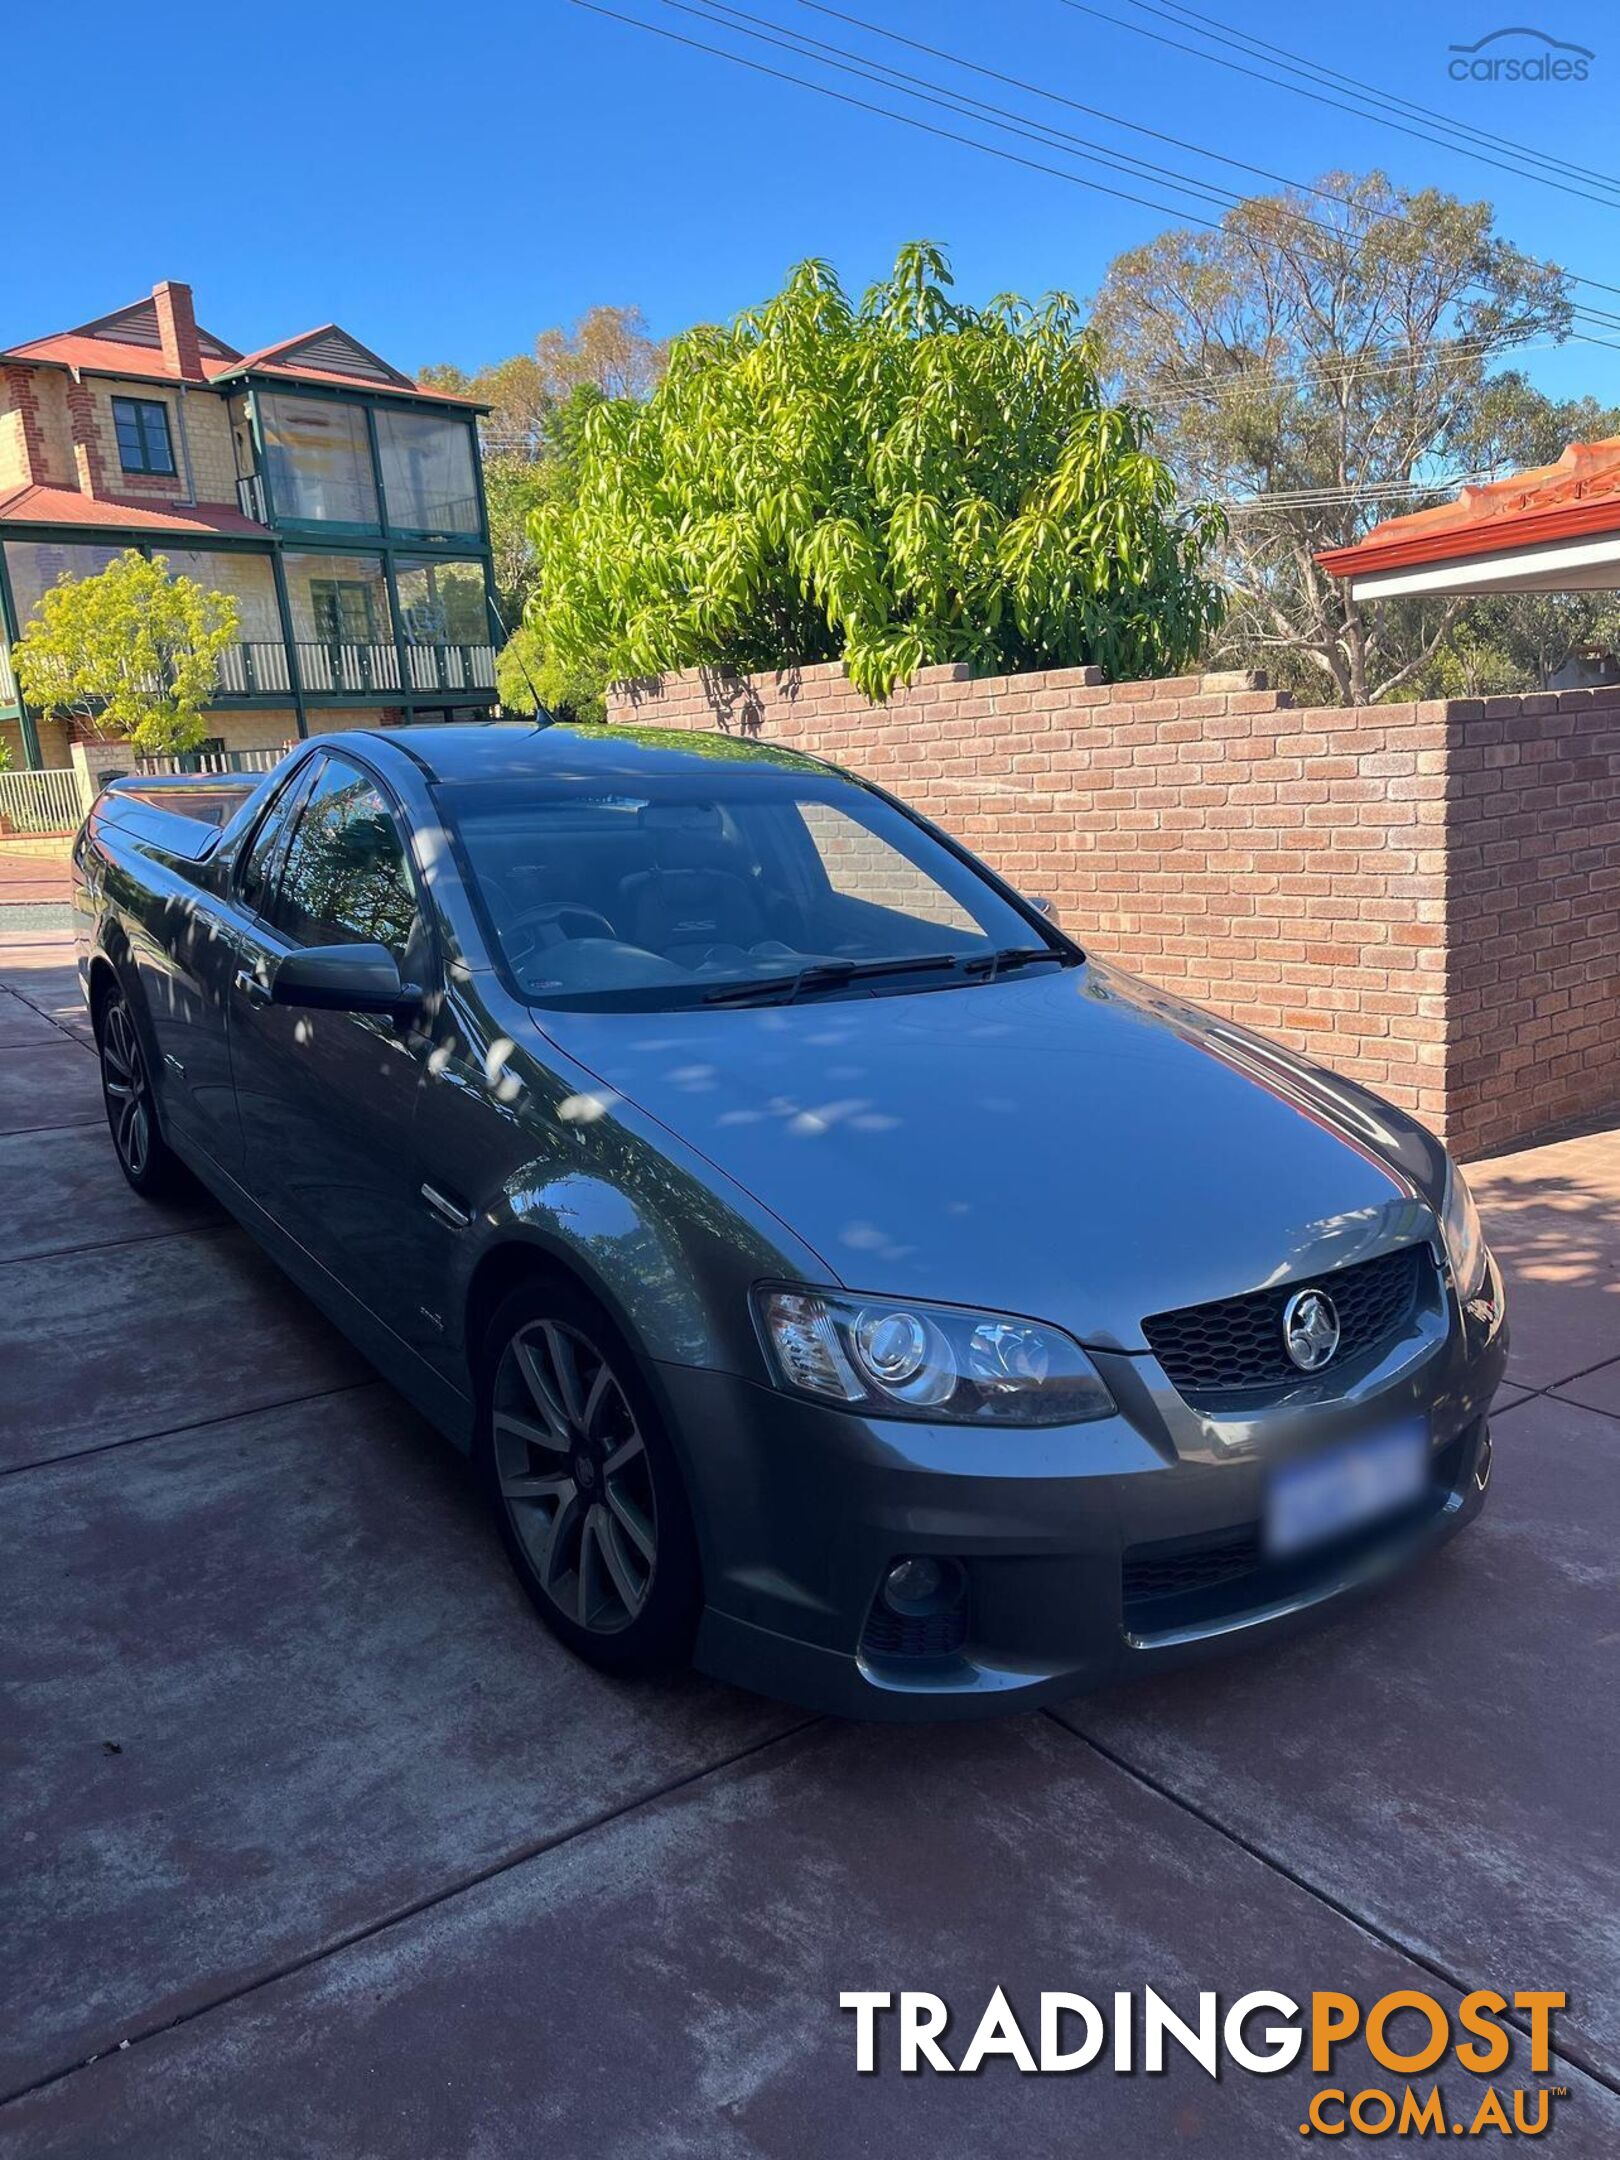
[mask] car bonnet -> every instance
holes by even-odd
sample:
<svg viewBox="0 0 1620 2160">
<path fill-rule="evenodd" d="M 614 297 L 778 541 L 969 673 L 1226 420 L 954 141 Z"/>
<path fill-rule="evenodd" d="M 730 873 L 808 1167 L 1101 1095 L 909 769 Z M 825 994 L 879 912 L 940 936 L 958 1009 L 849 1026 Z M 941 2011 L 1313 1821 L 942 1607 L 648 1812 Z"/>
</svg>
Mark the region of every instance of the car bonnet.
<svg viewBox="0 0 1620 2160">
<path fill-rule="evenodd" d="M 1143 1316 L 1304 1276 L 1434 1232 L 1413 1166 L 1435 1167 L 1428 1137 L 1371 1098 L 1255 1038 L 1094 964 L 936 991 L 820 997 L 795 1003 L 649 1013 L 554 1011 L 541 1015 L 546 1031 L 616 1094 L 637 1103 L 766 1204 L 851 1288 L 995 1309 L 1055 1321 L 1094 1346 L 1141 1350 Z"/>
</svg>

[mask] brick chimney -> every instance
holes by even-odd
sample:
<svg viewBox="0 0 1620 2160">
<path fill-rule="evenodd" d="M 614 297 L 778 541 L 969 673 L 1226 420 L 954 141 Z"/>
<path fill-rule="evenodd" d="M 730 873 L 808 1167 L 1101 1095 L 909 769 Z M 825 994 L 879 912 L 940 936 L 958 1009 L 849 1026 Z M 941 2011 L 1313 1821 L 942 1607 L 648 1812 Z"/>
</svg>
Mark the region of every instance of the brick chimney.
<svg viewBox="0 0 1620 2160">
<path fill-rule="evenodd" d="M 183 282 L 163 281 L 152 288 L 163 354 L 168 367 L 182 379 L 199 381 L 204 379 L 191 288 Z"/>
</svg>

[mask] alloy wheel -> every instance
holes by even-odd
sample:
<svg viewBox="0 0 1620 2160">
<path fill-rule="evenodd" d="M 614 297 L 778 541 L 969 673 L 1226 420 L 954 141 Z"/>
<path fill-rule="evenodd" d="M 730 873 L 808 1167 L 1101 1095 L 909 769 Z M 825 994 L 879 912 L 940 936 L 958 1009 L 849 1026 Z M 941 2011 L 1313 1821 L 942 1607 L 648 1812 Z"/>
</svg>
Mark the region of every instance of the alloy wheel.
<svg viewBox="0 0 1620 2160">
<path fill-rule="evenodd" d="M 121 1000 L 109 1005 L 104 1021 L 101 1051 L 103 1084 L 113 1138 L 125 1170 L 131 1179 L 138 1182 L 146 1173 L 151 1157 L 153 1118 L 150 1088 L 144 1057 L 126 1005 Z"/>
<path fill-rule="evenodd" d="M 628 1396 L 606 1357 L 579 1330 L 544 1318 L 522 1327 L 508 1342 L 496 1370 L 492 1411 L 495 1467 L 502 1501 L 540 1590 L 564 1617 L 595 1634 L 616 1634 L 637 1619 L 651 1590 L 657 1557 L 657 1510 L 647 1450 Z"/>
</svg>

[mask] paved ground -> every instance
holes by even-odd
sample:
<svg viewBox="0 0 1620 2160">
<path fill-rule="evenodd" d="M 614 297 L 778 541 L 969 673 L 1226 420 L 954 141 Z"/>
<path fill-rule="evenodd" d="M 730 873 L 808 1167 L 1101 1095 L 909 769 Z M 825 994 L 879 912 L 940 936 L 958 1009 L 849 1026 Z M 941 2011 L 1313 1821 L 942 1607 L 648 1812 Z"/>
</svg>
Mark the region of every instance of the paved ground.
<svg viewBox="0 0 1620 2160">
<path fill-rule="evenodd" d="M 1487 1517 L 1412 1583 L 1295 1645 L 997 1726 L 916 1732 L 845 1727 L 703 1683 L 612 1687 L 569 1660 L 531 1622 L 454 1458 L 211 1210 L 156 1214 L 129 1196 L 112 1165 L 75 985 L 59 940 L 22 936 L 0 951 L 0 1658 L 5 1673 L 0 2150 L 32 2155 L 626 2156 L 949 2154 L 1252 2155 L 1296 2145 L 1305 2078 L 1207 2077 L 1177 2057 L 1163 2077 L 1022 2078 L 998 2061 L 976 2079 L 857 2077 L 840 1989 L 931 1988 L 970 2026 L 998 1982 L 1022 2009 L 1046 1989 L 1159 1988 L 1189 2013 L 1198 1988 L 1458 1993 L 1475 1986 L 1568 1988 L 1552 2149 L 1570 2156 L 1620 2151 L 1620 1871 L 1615 1836 L 1620 1460 L 1620 1130 L 1481 1165 L 1475 1180 L 1514 1288 L 1516 1345 Z M 1346 2050 L 1346 2084 L 1400 2085 Z"/>
<path fill-rule="evenodd" d="M 28 934 L 40 930 L 60 930 L 69 927 L 71 883 L 68 861 L 69 842 L 65 839 L 22 839 L 0 836 L 0 943 L 14 933 Z"/>
</svg>

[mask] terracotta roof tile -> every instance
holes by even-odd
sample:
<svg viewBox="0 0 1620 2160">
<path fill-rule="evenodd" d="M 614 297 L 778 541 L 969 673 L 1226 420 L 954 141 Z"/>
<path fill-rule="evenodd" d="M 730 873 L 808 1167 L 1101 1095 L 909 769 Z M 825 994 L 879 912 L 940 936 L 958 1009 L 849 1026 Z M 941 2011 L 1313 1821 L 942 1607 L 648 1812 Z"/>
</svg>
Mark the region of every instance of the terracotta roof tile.
<svg viewBox="0 0 1620 2160">
<path fill-rule="evenodd" d="M 68 331 L 5 349 L 0 360 L 27 360 L 51 362 L 88 371 L 165 381 L 182 379 L 167 364 L 161 349 Z M 237 364 L 231 359 L 203 354 L 201 364 L 209 380 Z"/>
<path fill-rule="evenodd" d="M 270 531 L 229 506 L 209 504 L 177 506 L 87 496 L 71 489 L 30 484 L 0 496 L 0 524 L 28 523 L 143 532 L 160 532 L 180 536 L 207 534 L 219 536 L 271 539 Z"/>
<path fill-rule="evenodd" d="M 1429 562 L 1458 560 L 1620 528 L 1620 437 L 1569 445 L 1556 463 L 1526 470 L 1499 481 L 1465 487 L 1453 502 L 1382 522 L 1355 547 L 1321 552 L 1316 559 L 1330 574 L 1341 577 Z"/>
</svg>

